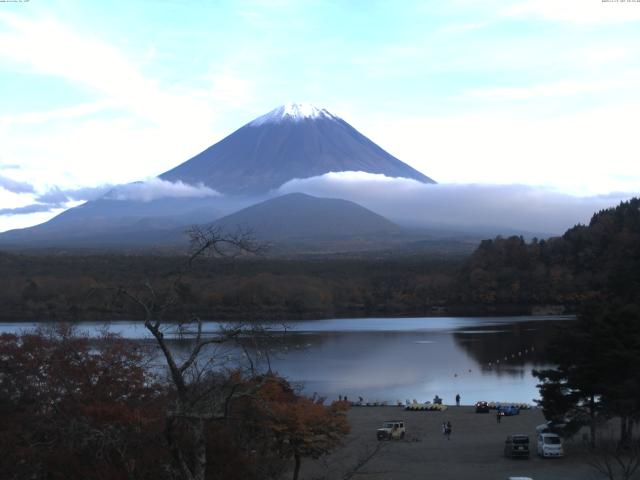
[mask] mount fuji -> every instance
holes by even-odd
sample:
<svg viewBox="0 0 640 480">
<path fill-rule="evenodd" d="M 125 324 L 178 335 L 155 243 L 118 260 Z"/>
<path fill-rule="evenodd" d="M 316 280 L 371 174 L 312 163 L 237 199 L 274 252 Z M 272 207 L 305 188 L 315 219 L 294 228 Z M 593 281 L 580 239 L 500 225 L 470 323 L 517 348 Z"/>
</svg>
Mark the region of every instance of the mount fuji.
<svg viewBox="0 0 640 480">
<path fill-rule="evenodd" d="M 288 104 L 277 108 L 247 124 L 216 144 L 171 170 L 160 175 L 160 179 L 190 183 L 200 182 L 225 194 L 263 194 L 275 189 L 290 180 L 319 176 L 330 172 L 359 171 L 388 176 L 409 178 L 425 183 L 435 183 L 433 180 L 392 156 L 340 118 L 323 109 L 319 109 L 309 104 Z"/>
<path fill-rule="evenodd" d="M 314 177 L 333 172 L 363 172 L 410 179 L 426 184 L 435 183 L 432 179 L 399 160 L 384 150 L 336 115 L 308 104 L 286 104 L 250 122 L 192 158 L 157 177 L 153 182 L 188 187 L 206 193 L 191 197 L 185 194 L 160 196 L 128 195 L 134 188 L 145 189 L 144 182 L 116 187 L 102 197 L 66 211 L 41 225 L 0 234 L 0 246 L 17 248 L 44 247 L 67 248 L 95 248 L 144 247 L 154 245 L 184 245 L 187 239 L 174 233 L 194 224 L 210 224 L 218 219 L 277 196 L 279 187 L 292 180 Z M 332 210 L 316 208 L 311 215 L 318 224 L 332 222 L 316 212 Z M 292 215 L 288 220 L 286 211 L 279 207 L 284 222 L 295 222 L 300 216 Z M 335 233 L 353 236 L 346 221 L 343 232 Z"/>
</svg>

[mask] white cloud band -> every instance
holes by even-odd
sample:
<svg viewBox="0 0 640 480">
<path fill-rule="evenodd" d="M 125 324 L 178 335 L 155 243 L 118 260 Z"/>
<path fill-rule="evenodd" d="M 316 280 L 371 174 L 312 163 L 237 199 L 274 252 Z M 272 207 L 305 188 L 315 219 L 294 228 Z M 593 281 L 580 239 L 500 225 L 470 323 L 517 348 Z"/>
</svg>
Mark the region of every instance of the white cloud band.
<svg viewBox="0 0 640 480">
<path fill-rule="evenodd" d="M 219 196 L 220 193 L 202 184 L 192 185 L 184 183 L 181 181 L 173 182 L 164 180 L 157 178 L 152 178 L 143 182 L 137 182 L 115 187 L 105 197 L 116 200 L 128 200 L 148 202 L 154 200 L 162 198 L 179 198 L 194 197 L 198 198 Z"/>
<path fill-rule="evenodd" d="M 433 226 L 459 228 L 487 227 L 512 231 L 559 234 L 576 224 L 588 222 L 594 212 L 612 206 L 633 195 L 627 193 L 582 197 L 559 193 L 548 188 L 519 185 L 456 184 L 426 185 L 411 179 L 393 178 L 362 172 L 332 172 L 321 176 L 293 180 L 280 187 L 279 193 L 301 192 L 322 197 L 336 197 L 351 200 L 392 220 L 407 225 L 428 227 Z"/>
</svg>

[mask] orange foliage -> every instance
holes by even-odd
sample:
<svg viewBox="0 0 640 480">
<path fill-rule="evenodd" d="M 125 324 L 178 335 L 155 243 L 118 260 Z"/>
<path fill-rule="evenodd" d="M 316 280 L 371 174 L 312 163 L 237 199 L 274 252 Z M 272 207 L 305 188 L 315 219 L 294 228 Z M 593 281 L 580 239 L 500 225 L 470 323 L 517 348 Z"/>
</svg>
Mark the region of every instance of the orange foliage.
<svg viewBox="0 0 640 480">
<path fill-rule="evenodd" d="M 162 480 L 170 477 L 171 455 L 165 440 L 165 418 L 170 402 L 168 386 L 156 383 L 145 369 L 144 355 L 136 349 L 136 344 L 109 334 L 95 340 L 80 336 L 72 329 L 58 326 L 55 330 L 0 336 L 0 478 L 65 479 L 69 480 L 90 478 L 107 480 L 144 479 Z M 335 402 L 327 406 L 320 399 L 301 396 L 284 379 L 272 374 L 246 379 L 237 372 L 224 377 L 221 384 L 242 395 L 231 395 L 225 418 L 211 419 L 206 427 L 207 449 L 207 479 L 252 480 L 280 478 L 293 457 L 296 463 L 295 474 L 299 471 L 301 458 L 318 458 L 336 448 L 349 430 L 346 418 L 347 402 Z M 213 383 L 207 388 L 219 388 L 218 394 L 224 395 L 224 388 Z M 188 454 L 189 438 L 184 436 L 185 446 Z"/>
<path fill-rule="evenodd" d="M 141 354 L 136 352 L 131 343 L 113 336 L 106 336 L 96 341 L 75 334 L 73 329 L 59 327 L 52 331 L 0 336 L 0 451 L 0 478 L 101 478 L 118 479 L 151 477 L 161 472 L 141 467 L 155 464 L 141 460 L 150 455 L 160 455 L 162 449 L 148 445 L 160 434 L 165 403 L 161 389 L 144 372 Z"/>
<path fill-rule="evenodd" d="M 266 426 L 275 438 L 282 455 L 296 460 L 294 479 L 296 478 L 300 467 L 300 458 L 305 457 L 316 458 L 329 453 L 341 443 L 342 439 L 350 430 L 346 418 L 346 412 L 348 408 L 348 402 L 334 402 L 328 406 L 324 406 L 322 398 L 311 398 L 295 394 L 286 380 L 276 376 L 269 376 L 264 379 L 257 395 L 259 399 L 255 406 L 261 411 Z"/>
</svg>

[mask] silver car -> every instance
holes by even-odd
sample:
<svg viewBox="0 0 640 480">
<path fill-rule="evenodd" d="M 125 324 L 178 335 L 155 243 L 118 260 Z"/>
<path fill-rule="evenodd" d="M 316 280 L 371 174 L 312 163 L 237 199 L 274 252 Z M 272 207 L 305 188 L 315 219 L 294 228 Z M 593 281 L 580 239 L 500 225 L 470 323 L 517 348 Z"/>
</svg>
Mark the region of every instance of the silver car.
<svg viewBox="0 0 640 480">
<path fill-rule="evenodd" d="M 539 433 L 537 439 L 537 451 L 539 456 L 546 458 L 554 458 L 563 457 L 564 453 L 561 439 L 556 433 Z"/>
</svg>

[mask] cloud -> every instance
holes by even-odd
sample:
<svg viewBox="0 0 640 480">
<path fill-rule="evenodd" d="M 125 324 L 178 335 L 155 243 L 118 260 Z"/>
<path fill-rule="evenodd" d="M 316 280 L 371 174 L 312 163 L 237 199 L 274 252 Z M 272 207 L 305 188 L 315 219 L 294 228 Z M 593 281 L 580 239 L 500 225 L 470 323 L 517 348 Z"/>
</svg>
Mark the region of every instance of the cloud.
<svg viewBox="0 0 640 480">
<path fill-rule="evenodd" d="M 250 105 L 255 99 L 253 83 L 247 79 L 241 77 L 231 69 L 227 67 L 210 75 L 209 78 L 211 85 L 210 90 L 204 92 L 204 96 L 209 97 L 216 102 L 224 102 L 236 108 L 245 108 Z"/>
<path fill-rule="evenodd" d="M 116 200 L 130 200 L 148 202 L 156 199 L 169 197 L 174 198 L 196 197 L 200 198 L 205 197 L 219 196 L 220 193 L 202 184 L 192 185 L 181 182 L 183 181 L 171 182 L 157 178 L 153 178 L 146 181 L 132 183 L 115 187 L 105 197 Z"/>
<path fill-rule="evenodd" d="M 0 116 L 0 140 L 4 156 L 21 163 L 25 178 L 32 178 L 37 190 L 45 188 L 42 182 L 64 186 L 101 183 L 120 184 L 158 174 L 175 166 L 176 161 L 189 158 L 218 139 L 229 127 L 216 128 L 225 118 L 219 114 L 227 108 L 251 104 L 256 94 L 254 77 L 243 73 L 245 62 L 203 61 L 197 72 L 180 76 L 179 82 L 157 73 L 160 60 L 153 60 L 155 47 L 145 49 L 143 59 L 138 48 L 122 49 L 120 42 L 56 16 L 42 12 L 32 15 L 0 11 L 0 62 L 9 72 L 20 72 L 27 80 L 42 79 L 37 85 L 64 85 L 63 92 L 79 92 L 81 97 L 51 94 L 55 108 L 45 108 L 41 111 L 8 110 Z M 164 61 L 175 53 L 159 51 Z M 22 87 L 21 94 L 32 88 L 31 83 Z"/>
<path fill-rule="evenodd" d="M 94 187 L 85 187 L 66 189 L 55 186 L 35 196 L 36 203 L 10 208 L 0 208 L 0 216 L 12 216 L 25 215 L 40 212 L 49 212 L 69 207 L 71 202 L 80 202 L 94 200 L 101 197 L 117 200 L 127 200 L 147 202 L 162 198 L 208 197 L 221 195 L 218 192 L 201 184 L 195 185 L 186 184 L 180 181 L 174 182 L 167 181 L 156 178 L 152 178 L 146 181 L 117 186 L 109 185 L 102 185 Z"/>
<path fill-rule="evenodd" d="M 69 202 L 75 202 L 92 200 L 103 195 L 113 187 L 109 185 L 104 185 L 96 187 L 85 187 L 70 189 L 65 189 L 55 186 L 50 188 L 43 193 L 37 194 L 32 197 L 38 203 L 33 203 L 10 208 L 4 208 L 0 209 L 0 216 L 10 216 L 27 215 L 35 213 L 49 212 L 69 207 Z M 12 193 L 30 193 L 35 194 L 35 190 L 31 185 L 18 182 L 14 182 L 23 187 L 23 191 L 19 192 L 14 189 Z M 0 187 L 4 178 L 0 176 Z"/>
<path fill-rule="evenodd" d="M 640 120 L 640 106 L 634 95 L 624 96 L 625 104 L 585 109 L 573 114 L 547 113 L 541 102 L 531 103 L 519 112 L 500 111 L 495 102 L 487 102 L 495 111 L 491 112 L 430 116 L 372 115 L 368 118 L 362 118 L 362 132 L 386 150 L 441 183 L 471 183 L 544 185 L 575 195 L 594 195 L 617 191 L 640 192 L 640 164 L 637 160 L 637 152 L 635 127 Z M 536 112 L 539 106 L 545 113 Z"/>
<path fill-rule="evenodd" d="M 277 193 L 301 192 L 321 197 L 344 198 L 355 202 L 401 224 L 414 226 L 448 228 L 493 229 L 496 233 L 517 231 L 539 233 L 560 234 L 577 223 L 587 223 L 595 211 L 612 206 L 633 195 L 624 193 L 583 197 L 568 195 L 547 188 L 522 185 L 452 184 L 427 185 L 411 179 L 395 178 L 361 172 L 332 172 L 321 176 L 290 181 L 279 188 Z"/>
<path fill-rule="evenodd" d="M 0 163 L 0 170 L 16 169 L 20 169 L 21 168 L 20 165 L 14 164 L 6 164 Z"/>
<path fill-rule="evenodd" d="M 88 89 L 100 95 L 97 100 L 48 112 L 35 112 L 17 116 L 13 121 L 20 123 L 40 122 L 52 119 L 81 117 L 120 107 L 130 114 L 136 115 L 157 126 L 168 124 L 179 128 L 183 118 L 190 118 L 189 128 L 194 129 L 199 123 L 209 127 L 220 106 L 234 106 L 247 105 L 255 96 L 255 84 L 250 78 L 241 76 L 229 65 L 217 65 L 216 70 L 198 78 L 199 87 L 186 88 L 180 84 L 163 87 L 157 79 L 145 74 L 140 65 L 153 57 L 155 46 L 145 53 L 145 58 L 132 58 L 131 54 L 116 47 L 116 43 L 105 41 L 99 37 L 78 30 L 52 17 L 31 18 L 0 11 L 0 26 L 4 27 L 0 32 L 0 57 L 27 69 L 31 73 L 57 77 Z"/>
<path fill-rule="evenodd" d="M 577 82 L 563 81 L 524 87 L 498 87 L 478 89 L 471 89 L 466 93 L 471 97 L 495 100 L 523 100 L 542 97 L 552 97 L 557 96 L 564 97 L 607 90 L 611 86 L 604 83 L 590 82 Z M 611 82 L 625 87 L 625 82 L 619 81 L 617 82 Z"/>
<path fill-rule="evenodd" d="M 640 69 L 627 69 L 622 77 L 618 78 L 594 79 L 587 81 L 582 79 L 575 81 L 561 81 L 518 87 L 495 87 L 471 89 L 464 93 L 462 98 L 477 98 L 491 100 L 525 100 L 537 98 L 552 97 L 568 98 L 575 95 L 591 94 L 602 92 L 619 91 L 624 89 L 635 90 L 640 84 Z M 593 57 L 593 62 L 606 63 L 607 57 L 594 52 Z M 617 55 L 623 56 L 627 53 L 618 52 Z M 610 58 L 616 58 L 613 54 Z"/>
<path fill-rule="evenodd" d="M 144 77 L 133 62 L 124 55 L 116 48 L 96 38 L 81 35 L 59 22 L 51 18 L 30 19 L 17 15 L 1 12 L 0 20 L 6 26 L 0 37 L 0 56 L 19 64 L 26 64 L 35 73 L 59 77 L 90 88 L 107 96 L 114 102 L 125 105 L 137 114 L 152 119 L 160 116 L 167 103 L 175 99 L 161 90 L 156 83 Z M 81 106 L 70 110 L 70 115 L 78 114 L 74 110 L 87 110 Z"/>
<path fill-rule="evenodd" d="M 57 208 L 57 207 L 53 205 L 43 204 L 38 203 L 14 208 L 0 208 L 0 216 L 6 216 L 23 215 L 42 212 L 48 212 L 53 210 Z"/>
<path fill-rule="evenodd" d="M 640 6 L 635 2 L 617 2 L 597 0 L 525 0 L 508 7 L 503 14 L 508 17 L 525 18 L 535 18 L 549 21 L 588 25 L 601 24 L 614 24 L 640 21 Z"/>
<path fill-rule="evenodd" d="M 443 26 L 440 30 L 441 32 L 449 34 L 458 34 L 477 30 L 485 28 L 489 26 L 489 22 L 476 22 L 474 23 L 454 23 Z"/>
<path fill-rule="evenodd" d="M 96 187 L 84 187 L 67 189 L 63 189 L 57 186 L 50 188 L 46 192 L 36 196 L 36 201 L 59 206 L 71 201 L 84 201 L 93 200 L 105 194 L 115 187 L 112 185 L 101 185 Z"/>
<path fill-rule="evenodd" d="M 17 181 L 7 177 L 0 175 L 0 188 L 4 189 L 10 192 L 19 194 L 22 193 L 34 193 L 34 187 L 30 184 L 25 182 Z"/>
<path fill-rule="evenodd" d="M 0 117 L 0 125 L 32 125 L 42 123 L 47 123 L 52 121 L 69 120 L 76 119 L 93 115 L 115 107 L 116 105 L 112 102 L 103 100 L 92 102 L 79 104 L 67 107 L 43 111 L 25 112 L 11 115 L 7 115 Z"/>
</svg>

